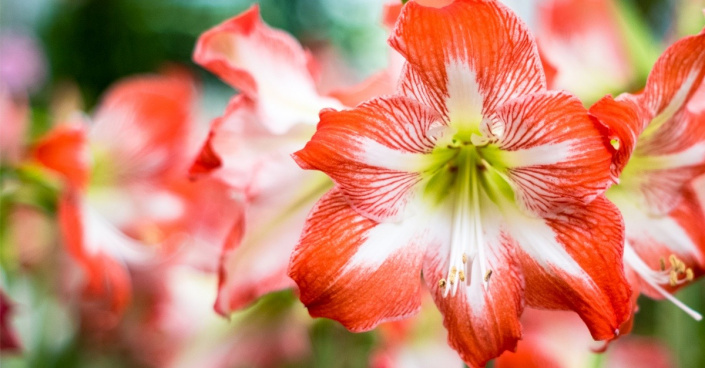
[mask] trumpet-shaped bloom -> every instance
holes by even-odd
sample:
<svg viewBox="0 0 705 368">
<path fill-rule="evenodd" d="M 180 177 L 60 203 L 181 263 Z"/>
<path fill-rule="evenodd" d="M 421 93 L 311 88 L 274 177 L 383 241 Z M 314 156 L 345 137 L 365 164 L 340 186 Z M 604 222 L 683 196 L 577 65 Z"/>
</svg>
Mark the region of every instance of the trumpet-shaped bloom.
<svg viewBox="0 0 705 368">
<path fill-rule="evenodd" d="M 418 312 L 422 276 L 443 316 L 450 343 L 470 365 L 482 365 L 505 350 L 513 348 L 521 334 L 518 318 L 526 304 L 546 308 L 575 310 L 598 340 L 614 339 L 622 322 L 628 317 L 630 291 L 623 272 L 621 260 L 623 233 L 621 215 L 602 194 L 611 183 L 609 168 L 612 156 L 597 126 L 577 98 L 562 92 L 548 92 L 535 44 L 524 25 L 512 12 L 494 1 L 456 1 L 443 8 L 430 8 L 411 1 L 404 8 L 389 42 L 408 60 L 400 85 L 400 95 L 375 99 L 345 111 L 322 110 L 315 136 L 295 157 L 302 167 L 326 172 L 337 185 L 314 206 L 291 261 L 290 275 L 300 287 L 300 297 L 312 315 L 334 318 L 353 331 L 367 331 L 383 321 L 404 318 Z"/>
<path fill-rule="evenodd" d="M 261 20 L 258 7 L 254 7 L 205 32 L 199 39 L 193 59 L 241 92 L 230 101 L 223 116 L 213 121 L 209 137 L 191 171 L 195 177 L 209 176 L 221 180 L 240 195 L 245 205 L 245 216 L 232 227 L 230 235 L 223 246 L 220 268 L 219 294 L 214 307 L 220 314 L 228 314 L 247 305 L 257 298 L 272 291 L 293 287 L 294 283 L 286 274 L 290 255 L 302 229 L 306 216 L 318 197 L 333 186 L 330 180 L 320 173 L 301 171 L 289 155 L 301 148 L 314 132 L 319 110 L 324 107 L 352 106 L 373 95 L 393 92 L 393 68 L 379 73 L 357 86 L 335 90 L 328 95 L 319 94 L 316 61 L 287 33 L 269 27 Z"/>
<path fill-rule="evenodd" d="M 670 293 L 699 275 L 705 265 L 705 232 L 702 225 L 705 221 L 701 208 L 689 183 L 705 171 L 705 110 L 701 96 L 705 88 L 703 81 L 705 74 L 705 31 L 697 35 L 684 38 L 668 48 L 656 63 L 643 91 L 636 95 L 624 94 L 615 99 L 608 96 L 591 107 L 590 113 L 597 117 L 607 126 L 615 152 L 612 173 L 620 182 L 607 192 L 608 198 L 616 204 L 624 215 L 626 236 L 624 263 L 633 277 L 636 288 L 650 297 L 670 299 L 698 320 L 702 317 L 673 298 Z"/>
</svg>

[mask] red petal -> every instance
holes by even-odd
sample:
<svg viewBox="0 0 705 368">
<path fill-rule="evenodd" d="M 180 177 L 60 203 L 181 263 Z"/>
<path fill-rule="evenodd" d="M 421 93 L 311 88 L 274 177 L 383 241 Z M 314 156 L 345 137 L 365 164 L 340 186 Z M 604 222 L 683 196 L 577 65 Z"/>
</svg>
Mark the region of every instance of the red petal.
<svg viewBox="0 0 705 368">
<path fill-rule="evenodd" d="M 599 120 L 606 129 L 606 135 L 610 142 L 609 146 L 613 154 L 612 164 L 610 170 L 614 181 L 617 182 L 620 175 L 629 160 L 637 142 L 638 135 L 642 132 L 642 123 L 638 116 L 638 112 L 639 107 L 634 103 L 632 99 L 625 99 L 615 100 L 610 96 L 606 96 L 590 107 L 589 114 Z"/>
<path fill-rule="evenodd" d="M 554 68 L 555 76 L 549 84 L 549 89 L 566 90 L 576 94 L 584 101 L 593 102 L 608 92 L 621 89 L 634 79 L 635 69 L 630 59 L 626 39 L 620 29 L 620 13 L 613 1 L 605 0 L 545 0 L 537 6 L 536 37 L 542 57 Z"/>
<path fill-rule="evenodd" d="M 414 196 L 414 185 L 421 180 L 420 172 L 427 166 L 426 154 L 432 151 L 435 144 L 426 134 L 433 124 L 437 122 L 438 116 L 412 100 L 398 97 L 377 99 L 363 104 L 354 109 L 342 111 L 327 110 L 322 112 L 316 133 L 303 150 L 296 152 L 294 156 L 301 166 L 308 169 L 314 168 L 323 171 L 335 181 L 355 209 L 369 218 L 381 221 L 388 219 L 397 219 L 401 217 L 405 206 Z"/>
<path fill-rule="evenodd" d="M 518 96 L 545 89 L 545 79 L 535 44 L 525 25 L 509 10 L 498 2 L 459 0 L 441 8 L 427 7 L 411 1 L 403 9 L 389 42 L 396 49 L 405 57 L 423 85 L 424 92 L 431 94 L 432 98 L 421 98 L 442 102 L 431 106 L 444 115 L 454 115 L 453 106 L 464 106 L 461 100 L 457 104 L 449 103 L 456 99 L 451 84 L 468 82 L 461 79 L 472 75 L 482 98 L 482 114 L 492 110 L 506 101 Z"/>
<path fill-rule="evenodd" d="M 309 216 L 299 244 L 292 255 L 289 274 L 299 286 L 301 301 L 307 306 L 311 316 L 332 318 L 340 322 L 347 328 L 356 332 L 370 330 L 381 322 L 405 318 L 417 312 L 420 306 L 420 272 L 424 246 L 419 242 L 418 231 L 403 224 L 380 224 L 359 215 L 348 205 L 345 198 L 339 190 L 333 189 L 320 200 Z"/>
<path fill-rule="evenodd" d="M 392 0 L 385 3 L 383 7 L 383 13 L 382 17 L 384 26 L 390 29 L 393 28 L 401 12 L 403 5 L 401 1 Z"/>
<path fill-rule="evenodd" d="M 307 216 L 317 199 L 331 187 L 332 183 L 322 173 L 297 171 L 282 171 L 270 173 L 274 179 L 267 187 L 260 183 L 255 196 L 249 197 L 245 205 L 243 217 L 237 221 L 223 248 L 220 263 L 219 286 L 216 310 L 223 315 L 247 306 L 264 294 L 295 286 L 293 282 L 287 275 L 289 260 L 303 228 Z M 289 165 L 296 169 L 295 164 L 289 159 Z"/>
<path fill-rule="evenodd" d="M 196 159 L 189 170 L 189 176 L 194 179 L 212 172 L 223 165 L 221 158 L 213 147 L 213 137 L 215 133 L 211 130 L 206 141 L 202 147 Z"/>
<path fill-rule="evenodd" d="M 671 116 L 684 107 L 691 97 L 701 85 L 705 74 L 705 29 L 700 34 L 683 38 L 671 46 L 659 57 L 650 74 L 643 92 L 639 97 L 640 102 L 647 110 L 650 116 L 645 116 L 645 124 L 649 124 L 651 120 L 662 114 L 666 117 Z M 656 129 L 661 126 L 645 128 L 648 129 Z M 667 119 L 659 123 L 667 123 Z M 658 125 L 651 121 L 650 125 Z"/>
<path fill-rule="evenodd" d="M 639 201 L 654 215 L 666 215 L 680 200 L 680 193 L 690 180 L 705 171 L 705 112 L 701 108 L 701 103 L 692 100 L 699 88 L 703 88 L 703 79 L 705 75 L 705 30 L 698 35 L 684 38 L 667 49 L 657 61 L 650 75 L 643 93 L 635 96 L 626 94 L 617 99 L 623 102 L 633 101 L 639 106 L 636 110 L 638 123 L 627 120 L 627 126 L 622 129 L 634 130 L 638 136 L 635 150 L 620 179 L 620 187 L 631 192 L 640 197 Z M 617 156 L 623 165 L 625 153 Z M 618 122 L 611 123 L 607 125 L 617 126 Z"/>
<path fill-rule="evenodd" d="M 188 143 L 192 120 L 192 109 L 194 105 L 196 94 L 193 82 L 189 76 L 182 73 L 168 76 L 144 76 L 127 79 L 115 85 L 106 93 L 94 118 L 94 124 L 91 130 L 91 143 L 109 152 L 112 175 L 125 180 L 139 180 L 163 175 L 172 170 L 182 175 L 188 164 Z"/>
<path fill-rule="evenodd" d="M 32 154 L 34 158 L 47 168 L 59 172 L 73 186 L 79 188 L 84 188 L 88 184 L 90 173 L 90 153 L 88 149 L 86 133 L 82 125 L 77 124 L 73 125 L 61 125 L 56 127 L 39 140 L 33 149 Z"/>
<path fill-rule="evenodd" d="M 618 328 L 631 315 L 630 288 L 623 271 L 622 254 L 624 240 L 623 225 L 619 211 L 614 205 L 603 197 L 599 197 L 588 205 L 577 207 L 544 221 L 555 234 L 555 239 L 546 239 L 544 244 L 529 245 L 532 239 L 537 239 L 536 234 L 522 237 L 513 234 L 520 248 L 525 251 L 531 247 L 545 250 L 538 254 L 519 255 L 526 280 L 526 297 L 529 305 L 541 308 L 573 310 L 579 314 L 588 327 L 595 340 L 611 340 L 619 334 Z M 580 274 L 568 271 L 567 267 L 550 260 L 555 250 L 547 248 L 548 243 L 557 243 L 572 259 L 581 270 Z"/>
<path fill-rule="evenodd" d="M 470 281 L 470 285 L 460 284 L 456 295 L 448 294 L 445 298 L 443 289 L 439 285 L 439 280 L 446 277 L 449 266 L 447 262 L 449 250 L 439 247 L 429 248 L 424 263 L 424 278 L 444 318 L 444 325 L 448 331 L 448 340 L 451 346 L 458 351 L 462 359 L 470 366 L 484 366 L 489 360 L 498 356 L 504 351 L 514 349 L 518 340 L 521 336 L 521 327 L 519 323 L 519 317 L 523 309 L 523 280 L 510 243 L 499 233 L 498 229 L 493 229 L 497 234 L 495 238 L 485 237 L 485 243 L 481 245 L 490 250 L 486 252 L 488 269 L 492 271 L 485 290 L 483 286 L 485 276 L 479 272 L 479 267 L 473 267 L 472 274 L 467 276 Z M 493 232 L 486 228 L 486 232 Z"/>
<path fill-rule="evenodd" d="M 264 123 L 275 133 L 283 133 L 298 123 L 315 124 L 318 110 L 324 107 L 336 107 L 340 105 L 335 99 L 319 96 L 312 73 L 311 57 L 305 52 L 295 39 L 285 32 L 271 28 L 262 22 L 259 13 L 259 7 L 256 5 L 241 14 L 224 22 L 202 34 L 198 41 L 194 55 L 195 62 L 210 70 L 232 86 L 257 102 L 257 107 Z"/>
<path fill-rule="evenodd" d="M 525 96 L 516 99 L 504 105 L 498 110 L 496 119 L 486 128 L 497 137 L 497 143 L 502 151 L 499 155 L 507 168 L 507 176 L 513 182 L 516 196 L 521 207 L 537 214 L 555 213 L 567 205 L 579 203 L 588 203 L 607 189 L 612 183 L 609 171 L 612 156 L 596 122 L 587 115 L 586 111 L 578 99 L 562 92 L 545 92 Z"/>
<path fill-rule="evenodd" d="M 656 217 L 644 212 L 638 207 L 628 202 L 618 199 L 614 202 L 618 205 L 624 216 L 627 240 L 637 254 L 651 270 L 658 271 L 662 260 L 666 262 L 666 266 L 670 268 L 669 257 L 675 255 L 684 262 L 687 268 L 692 268 L 697 276 L 702 274 L 705 268 L 705 216 L 695 194 L 690 190 L 684 190 L 680 202 L 668 215 Z M 642 279 L 639 285 L 641 292 L 653 298 L 662 299 L 663 295 L 654 289 Z M 666 283 L 661 285 L 666 290 L 674 292 L 680 287 L 671 287 Z"/>
<path fill-rule="evenodd" d="M 131 299 L 131 287 L 127 270 L 112 258 L 104 253 L 95 249 L 96 244 L 87 244 L 86 226 L 80 202 L 79 194 L 70 191 L 60 198 L 58 206 L 58 216 L 59 224 L 65 245 L 69 254 L 84 270 L 86 277 L 85 291 L 88 297 L 105 302 L 115 314 L 121 315 Z"/>
</svg>

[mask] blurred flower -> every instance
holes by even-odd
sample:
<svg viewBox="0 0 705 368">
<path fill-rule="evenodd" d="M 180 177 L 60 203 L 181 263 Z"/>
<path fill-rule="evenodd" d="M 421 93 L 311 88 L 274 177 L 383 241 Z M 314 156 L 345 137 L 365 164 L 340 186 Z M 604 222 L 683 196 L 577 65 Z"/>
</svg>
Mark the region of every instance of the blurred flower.
<svg viewBox="0 0 705 368">
<path fill-rule="evenodd" d="M 375 368 L 404 368 L 459 367 L 464 364 L 455 351 L 447 345 L 447 333 L 442 327 L 442 316 L 436 309 L 431 307 L 432 299 L 427 295 L 423 301 L 424 307 L 418 315 L 408 319 L 384 323 L 377 327 L 380 340 L 370 358 L 370 367 Z"/>
<path fill-rule="evenodd" d="M 618 9 L 616 3 L 611 0 L 549 0 L 541 2 L 539 8 L 536 37 L 542 55 L 549 65 L 556 68 L 556 77 L 549 81 L 549 89 L 565 89 L 588 101 L 595 101 L 609 92 L 622 89 L 632 81 L 635 70 L 631 64 L 625 38 L 620 31 Z"/>
<path fill-rule="evenodd" d="M 15 30 L 3 30 L 0 34 L 0 88 L 6 88 L 13 96 L 22 96 L 36 91 L 43 83 L 46 76 L 46 62 L 41 49 L 36 40 L 28 35 L 19 32 Z"/>
<path fill-rule="evenodd" d="M 605 124 L 615 152 L 611 174 L 620 181 L 607 192 L 608 198 L 618 206 L 624 217 L 626 236 L 624 262 L 635 289 L 653 298 L 667 298 L 699 321 L 702 317 L 675 299 L 671 293 L 700 275 L 705 265 L 705 218 L 689 183 L 700 174 L 705 173 L 705 112 L 698 88 L 705 89 L 703 82 L 705 74 L 705 30 L 698 35 L 686 37 L 669 47 L 657 61 L 643 91 L 638 94 L 623 94 L 614 99 L 608 96 L 590 108 L 590 113 Z"/>
<path fill-rule="evenodd" d="M 525 303 L 546 308 L 575 310 L 584 319 L 596 339 L 612 339 L 619 333 L 618 326 L 628 317 L 629 288 L 621 269 L 622 223 L 618 210 L 601 195 L 611 183 L 609 168 L 611 157 L 599 130 L 577 98 L 562 92 L 548 92 L 536 48 L 524 24 L 506 8 L 495 2 L 456 1 L 441 10 L 407 2 L 389 41 L 408 60 L 400 87 L 402 95 L 374 99 L 347 111 L 322 110 L 315 136 L 294 156 L 303 168 L 324 171 L 337 185 L 320 200 L 309 215 L 300 242 L 292 255 L 290 275 L 299 285 L 301 299 L 312 315 L 336 319 L 352 331 L 367 331 L 381 322 L 405 318 L 417 312 L 420 306 L 420 271 L 443 316 L 450 343 L 468 364 L 482 365 L 505 350 L 513 348 L 521 333 L 518 319 Z"/>
<path fill-rule="evenodd" d="M 223 116 L 213 122 L 209 137 L 191 171 L 194 177 L 209 176 L 221 180 L 239 193 L 246 204 L 245 217 L 233 226 L 231 233 L 224 245 L 220 270 L 220 284 L 215 309 L 224 315 L 243 307 L 264 294 L 294 286 L 286 274 L 289 257 L 315 199 L 333 185 L 323 174 L 300 170 L 289 155 L 301 148 L 313 134 L 319 110 L 324 107 L 342 107 L 346 104 L 353 105 L 373 95 L 391 92 L 388 71 L 374 77 L 385 81 L 364 83 L 349 89 L 337 89 L 327 96 L 318 93 L 317 66 L 315 60 L 287 33 L 269 27 L 261 21 L 258 7 L 254 6 L 245 12 L 205 32 L 199 39 L 194 56 L 195 61 L 241 92 L 231 100 Z"/>
<path fill-rule="evenodd" d="M 25 147 L 25 137 L 28 126 L 28 109 L 27 104 L 23 97 L 12 96 L 6 88 L 0 85 L 0 162 L 3 164 L 17 164 L 22 157 Z"/>
<path fill-rule="evenodd" d="M 524 335 L 515 352 L 506 352 L 494 361 L 495 368 L 585 368 L 597 366 L 608 368 L 651 367 L 656 368 L 664 368 L 673 367 L 671 354 L 667 347 L 656 339 L 633 337 L 627 337 L 613 343 L 609 350 L 603 355 L 599 355 L 593 352 L 594 342 L 576 314 L 569 312 L 551 312 L 532 309 L 527 309 L 522 318 L 522 323 L 524 327 Z"/>
<path fill-rule="evenodd" d="M 130 264 L 161 263 L 164 257 L 181 257 L 194 252 L 210 258 L 197 260 L 199 266 L 212 269 L 217 259 L 216 248 L 208 243 L 218 244 L 225 236 L 232 221 L 236 221 L 240 208 L 236 200 L 230 197 L 226 186 L 210 181 L 188 183 L 187 170 L 194 151 L 190 146 L 193 123 L 191 111 L 196 91 L 190 77 L 180 71 L 168 75 L 136 77 L 117 84 L 106 94 L 89 127 L 82 117 L 76 117 L 73 122 L 57 126 L 44 136 L 34 147 L 33 157 L 44 166 L 59 173 L 65 185 L 58 202 L 58 219 L 67 251 L 82 268 L 86 276 L 85 293 L 106 303 L 117 320 L 129 302 L 132 290 L 128 268 Z"/>
</svg>

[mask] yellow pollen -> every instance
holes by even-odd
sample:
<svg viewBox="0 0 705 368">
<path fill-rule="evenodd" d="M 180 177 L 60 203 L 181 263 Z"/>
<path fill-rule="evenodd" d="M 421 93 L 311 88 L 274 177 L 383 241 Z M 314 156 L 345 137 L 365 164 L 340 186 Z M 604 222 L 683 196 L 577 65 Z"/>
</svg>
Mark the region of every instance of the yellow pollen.
<svg viewBox="0 0 705 368">
<path fill-rule="evenodd" d="M 659 260 L 660 265 L 660 269 L 661 271 L 665 271 L 666 269 L 666 265 L 665 260 L 662 256 Z"/>
<path fill-rule="evenodd" d="M 443 289 L 444 288 L 445 288 L 447 283 L 445 279 L 444 280 L 443 278 L 439 280 L 438 284 L 439 288 Z"/>
<path fill-rule="evenodd" d="M 694 278 L 694 274 L 692 268 L 687 268 L 685 272 L 686 274 L 686 280 L 688 281 L 692 281 Z"/>
<path fill-rule="evenodd" d="M 467 256 L 464 252 L 462 255 L 462 263 L 465 264 L 467 263 Z"/>
<path fill-rule="evenodd" d="M 683 262 L 679 262 L 676 267 L 675 270 L 678 274 L 682 274 L 685 273 L 686 269 L 686 267 L 684 263 Z"/>
<path fill-rule="evenodd" d="M 459 271 L 459 280 L 462 282 L 464 282 L 466 279 L 464 271 L 460 270 L 462 271 Z"/>
<path fill-rule="evenodd" d="M 669 282 L 670 286 L 674 287 L 675 286 L 678 284 L 678 277 L 676 272 L 675 271 L 671 271 L 669 275 Z"/>
<path fill-rule="evenodd" d="M 671 265 L 674 269 L 679 261 L 677 257 L 673 254 L 672 253 L 669 257 L 669 261 Z"/>
<path fill-rule="evenodd" d="M 484 281 L 487 282 L 488 282 L 493 272 L 491 269 L 487 271 L 484 276 Z"/>
</svg>

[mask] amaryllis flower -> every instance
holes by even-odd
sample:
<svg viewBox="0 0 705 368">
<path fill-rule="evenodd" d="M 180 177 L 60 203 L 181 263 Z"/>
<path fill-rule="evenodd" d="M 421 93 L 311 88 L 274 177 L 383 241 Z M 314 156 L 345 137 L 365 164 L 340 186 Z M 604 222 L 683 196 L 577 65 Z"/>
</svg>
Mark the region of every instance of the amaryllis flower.
<svg viewBox="0 0 705 368">
<path fill-rule="evenodd" d="M 84 269 L 86 293 L 108 304 L 109 308 L 119 315 L 129 303 L 131 287 L 128 265 L 150 261 L 161 262 L 159 255 L 185 254 L 189 244 L 208 242 L 202 235 L 214 242 L 220 242 L 240 208 L 228 194 L 229 189 L 219 183 L 189 183 L 187 174 L 193 151 L 189 147 L 193 127 L 192 108 L 195 101 L 195 89 L 190 76 L 178 72 L 165 76 L 150 76 L 136 77 L 117 84 L 107 93 L 93 117 L 91 127 L 79 116 L 75 122 L 58 125 L 35 145 L 33 155 L 42 165 L 60 174 L 65 184 L 59 199 L 58 218 L 67 252 Z M 207 253 L 209 247 L 201 247 L 199 253 Z M 211 253 L 211 264 L 217 259 L 217 254 Z M 218 197 L 217 202 L 207 195 Z"/>
<path fill-rule="evenodd" d="M 574 310 L 582 317 L 596 340 L 609 340 L 619 334 L 618 326 L 628 317 L 630 291 L 622 269 L 623 222 L 617 209 L 602 194 L 611 183 L 609 168 L 612 156 L 601 133 L 578 99 L 566 93 L 547 91 L 535 43 L 522 22 L 504 6 L 493 1 L 456 1 L 443 8 L 430 8 L 411 1 L 405 5 L 389 42 L 408 60 L 400 87 L 401 95 L 375 99 L 350 110 L 322 112 L 315 136 L 295 157 L 303 168 L 323 170 L 337 185 L 320 200 L 309 216 L 299 244 L 292 255 L 290 275 L 300 287 L 300 297 L 312 315 L 336 319 L 352 331 L 366 331 L 383 321 L 405 318 L 419 311 L 422 276 L 443 316 L 450 343 L 469 365 L 482 365 L 505 350 L 513 348 L 521 334 L 519 319 L 525 304 L 545 308 Z"/>
<path fill-rule="evenodd" d="M 392 69 L 374 76 L 371 80 L 348 89 L 340 88 L 327 95 L 319 94 L 316 63 L 294 38 L 285 32 L 268 27 L 260 18 L 258 6 L 254 6 L 243 13 L 205 32 L 199 39 L 194 56 L 195 61 L 240 91 L 230 102 L 223 116 L 213 121 L 209 137 L 191 171 L 194 177 L 207 176 L 221 180 L 240 195 L 246 207 L 245 217 L 234 225 L 223 247 L 220 269 L 220 286 L 215 308 L 220 314 L 228 314 L 247 305 L 257 298 L 272 291 L 293 287 L 294 283 L 286 274 L 289 258 L 303 226 L 306 216 L 318 197 L 332 187 L 332 182 L 321 173 L 301 171 L 289 155 L 301 148 L 314 132 L 319 110 L 324 107 L 341 107 L 355 104 L 373 95 L 393 92 L 390 75 Z"/>
<path fill-rule="evenodd" d="M 705 222 L 702 209 L 688 183 L 705 171 L 705 105 L 698 89 L 705 90 L 703 79 L 705 75 L 705 31 L 697 35 L 684 38 L 668 48 L 656 63 L 643 91 L 636 95 L 624 94 L 614 99 L 608 96 L 591 107 L 590 113 L 599 118 L 608 128 L 615 153 L 612 173 L 620 182 L 607 192 L 607 197 L 617 205 L 624 216 L 626 236 L 624 262 L 639 291 L 653 298 L 668 298 L 698 320 L 702 317 L 672 297 L 671 292 L 701 274 L 705 263 Z"/>
</svg>

